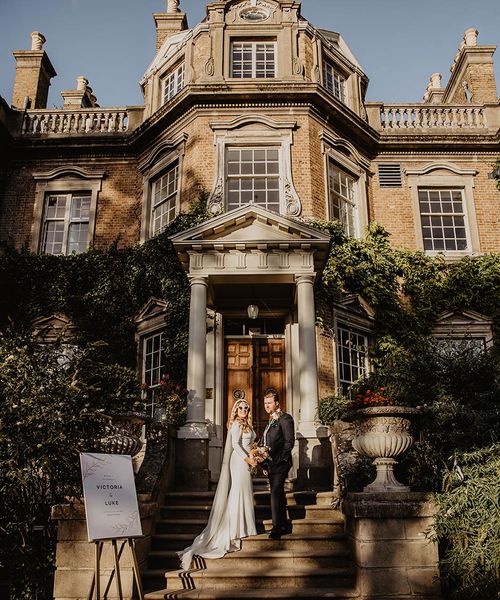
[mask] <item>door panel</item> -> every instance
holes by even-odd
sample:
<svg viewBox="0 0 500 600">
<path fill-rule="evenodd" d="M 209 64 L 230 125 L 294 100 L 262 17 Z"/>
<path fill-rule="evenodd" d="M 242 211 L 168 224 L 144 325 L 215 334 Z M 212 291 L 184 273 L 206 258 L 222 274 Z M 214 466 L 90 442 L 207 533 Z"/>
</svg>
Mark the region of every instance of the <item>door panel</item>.
<svg viewBox="0 0 500 600">
<path fill-rule="evenodd" d="M 281 338 L 260 338 L 238 339 L 226 338 L 226 419 L 229 414 L 236 398 L 242 396 L 248 401 L 252 408 L 254 426 L 259 440 L 262 435 L 267 423 L 268 417 L 264 410 L 263 401 L 265 390 L 272 387 L 278 392 L 282 409 L 286 411 L 285 382 L 285 340 Z"/>
</svg>

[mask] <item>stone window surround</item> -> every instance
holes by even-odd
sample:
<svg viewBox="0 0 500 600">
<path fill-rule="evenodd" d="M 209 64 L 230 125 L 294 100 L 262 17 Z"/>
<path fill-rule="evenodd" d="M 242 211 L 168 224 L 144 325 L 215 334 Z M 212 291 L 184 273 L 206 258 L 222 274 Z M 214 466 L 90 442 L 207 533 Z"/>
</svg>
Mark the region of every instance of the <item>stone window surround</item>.
<svg viewBox="0 0 500 600">
<path fill-rule="evenodd" d="M 470 311 L 465 311 L 464 315 L 471 318 L 470 322 L 449 321 L 448 318 L 461 314 L 449 311 L 439 315 L 431 332 L 431 337 L 440 340 L 448 340 L 475 339 L 484 340 L 486 350 L 493 346 L 492 320 L 484 315 Z"/>
<path fill-rule="evenodd" d="M 330 160 L 355 179 L 354 186 L 354 195 L 355 205 L 353 210 L 354 236 L 358 238 L 362 235 L 364 228 L 369 224 L 368 213 L 367 182 L 367 170 L 369 166 L 369 162 L 361 156 L 350 142 L 339 138 L 333 138 L 325 132 L 319 135 L 322 143 L 322 151 L 324 155 L 325 195 L 326 218 L 330 218 L 329 211 L 329 164 Z M 341 148 L 349 152 L 350 158 L 342 152 L 337 148 Z"/>
<path fill-rule="evenodd" d="M 271 118 L 259 115 L 247 115 L 230 121 L 211 122 L 210 126 L 214 132 L 214 143 L 216 147 L 217 159 L 216 174 L 214 188 L 210 196 L 208 204 L 210 211 L 215 214 L 226 210 L 226 148 L 235 146 L 242 147 L 270 147 L 274 146 L 280 150 L 280 214 L 287 216 L 298 216 L 302 210 L 301 202 L 293 184 L 291 166 L 291 147 L 293 143 L 293 131 L 296 127 L 296 121 L 277 121 Z"/>
<path fill-rule="evenodd" d="M 275 27 L 269 29 L 261 24 L 259 31 L 254 33 L 251 29 L 249 30 L 248 25 L 232 27 L 224 37 L 224 55 L 226 58 L 224 61 L 223 69 L 224 79 L 237 82 L 271 82 L 279 78 L 281 73 L 280 64 L 280 47 L 278 42 L 280 35 L 280 30 Z M 250 42 L 254 43 L 263 42 L 270 42 L 274 43 L 274 78 L 245 78 L 233 77 L 232 73 L 233 55 L 233 42 Z"/>
<path fill-rule="evenodd" d="M 91 196 L 89 215 L 88 240 L 88 248 L 92 244 L 95 231 L 98 195 L 101 189 L 105 171 L 89 171 L 81 167 L 73 166 L 59 167 L 47 172 L 38 172 L 32 173 L 36 183 L 33 223 L 31 233 L 30 249 L 34 252 L 39 252 L 43 227 L 45 200 L 49 194 L 65 194 L 75 192 L 90 192 Z"/>
<path fill-rule="evenodd" d="M 456 259 L 473 254 L 481 253 L 473 192 L 475 185 L 474 177 L 479 173 L 476 169 L 462 169 L 451 163 L 441 162 L 432 162 L 419 169 L 406 169 L 405 172 L 411 193 L 412 205 L 414 216 L 415 232 L 417 247 L 428 255 L 433 256 L 441 254 L 450 259 Z M 424 250 L 421 226 L 421 218 L 418 194 L 420 188 L 459 189 L 463 191 L 466 234 L 469 247 L 465 250 L 456 251 L 444 250 L 437 251 L 433 250 Z M 432 173 L 435 171 L 442 171 L 439 173 Z M 446 175 L 441 172 L 447 171 Z"/>
<path fill-rule="evenodd" d="M 152 197 L 153 185 L 160 175 L 165 172 L 176 163 L 178 164 L 178 181 L 176 197 L 176 216 L 180 211 L 180 202 L 182 183 L 182 164 L 185 151 L 186 134 L 182 134 L 178 139 L 164 141 L 157 145 L 139 165 L 139 171 L 141 171 L 143 176 L 143 193 L 141 223 L 140 242 L 143 243 L 152 237 L 151 231 L 152 209 Z"/>
<path fill-rule="evenodd" d="M 333 328 L 334 334 L 332 339 L 334 363 L 333 366 L 335 382 L 339 391 L 341 390 L 340 381 L 338 343 L 338 331 L 339 327 L 346 330 L 351 331 L 359 335 L 364 335 L 367 339 L 369 349 L 373 332 L 373 325 L 369 318 L 354 313 L 345 308 L 333 307 Z M 368 357 L 368 352 L 367 350 L 366 365 L 366 370 L 367 374 L 371 370 L 371 366 Z"/>
</svg>

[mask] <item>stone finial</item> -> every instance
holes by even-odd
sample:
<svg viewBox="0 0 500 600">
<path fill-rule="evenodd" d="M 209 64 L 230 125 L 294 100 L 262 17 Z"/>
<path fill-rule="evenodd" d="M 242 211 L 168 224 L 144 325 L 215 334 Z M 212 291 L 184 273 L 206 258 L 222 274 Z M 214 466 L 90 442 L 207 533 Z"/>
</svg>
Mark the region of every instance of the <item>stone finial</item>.
<svg viewBox="0 0 500 600">
<path fill-rule="evenodd" d="M 167 0 L 167 13 L 173 13 L 180 12 L 179 3 L 180 5 L 180 0 Z"/>
<path fill-rule="evenodd" d="M 430 84 L 432 88 L 435 88 L 440 89 L 441 87 L 441 82 L 442 76 L 440 73 L 436 72 L 431 75 L 430 80 Z"/>
<path fill-rule="evenodd" d="M 42 33 L 38 32 L 32 32 L 31 35 L 32 43 L 31 50 L 36 51 L 41 51 L 46 40 L 45 36 Z"/>
<path fill-rule="evenodd" d="M 88 79 L 83 76 L 78 76 L 76 82 L 77 80 L 77 90 L 85 91 L 87 88 L 89 82 Z"/>
<path fill-rule="evenodd" d="M 477 46 L 478 30 L 474 28 L 470 28 L 466 30 L 464 34 L 464 38 L 465 46 Z"/>
</svg>

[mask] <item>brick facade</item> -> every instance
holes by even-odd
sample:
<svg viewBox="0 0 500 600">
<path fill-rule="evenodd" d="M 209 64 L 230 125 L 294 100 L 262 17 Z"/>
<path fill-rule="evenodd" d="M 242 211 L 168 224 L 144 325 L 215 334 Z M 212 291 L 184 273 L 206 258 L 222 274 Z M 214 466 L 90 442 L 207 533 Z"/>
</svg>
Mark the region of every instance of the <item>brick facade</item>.
<svg viewBox="0 0 500 600">
<path fill-rule="evenodd" d="M 236 147 L 269 145 L 282 148 L 282 169 L 289 165 L 292 186 L 300 200 L 304 217 L 328 218 L 327 156 L 357 182 L 354 199 L 357 212 L 385 225 L 395 247 L 421 248 L 414 196 L 406 172 L 430 169 L 429 174 L 435 177 L 471 178 L 478 246 L 465 252 L 499 252 L 500 244 L 498 233 L 500 193 L 489 175 L 499 152 L 500 110 L 492 62 L 494 47 L 477 45 L 477 35 L 466 37 L 457 55 L 448 87 L 434 95 L 441 103 L 424 102 L 407 106 L 364 102 L 363 94 L 368 81 L 360 66 L 342 53 L 337 34 L 329 34 L 299 21 L 300 3 L 268 0 L 273 9 L 265 22 L 265 39 L 276 39 L 276 78 L 239 79 L 230 76 L 231 42 L 238 39 L 259 41 L 260 26 L 243 21 L 234 2 L 208 4 L 206 22 L 188 31 L 184 13 L 155 13 L 157 51 L 164 50 L 172 35 L 184 33 L 168 52 L 158 52 L 153 68 L 142 79 L 146 103 L 139 110 L 121 109 L 129 124 L 118 125 L 120 117 L 116 109 L 88 109 L 87 117 L 78 109 L 51 110 L 45 109 L 48 86 L 55 72 L 43 49 L 15 52 L 18 65 L 11 109 L 0 112 L 9 160 L 4 176 L 0 212 L 0 240 L 21 246 L 32 241 L 35 215 L 36 174 L 71 165 L 91 173 L 82 177 L 82 188 L 94 169 L 104 172 L 97 200 L 95 230 L 91 243 L 103 248 L 118 239 L 121 247 L 141 241 L 141 221 L 151 208 L 143 209 L 154 180 L 146 175 L 156 162 L 170 155 L 182 166 L 179 180 L 180 208 L 186 211 L 204 189 L 213 197 L 217 187 L 217 173 L 224 173 L 224 157 L 215 141 L 219 123 L 227 124 L 227 136 Z M 328 334 L 318 334 L 320 395 L 335 391 L 333 341 Z M 322 56 L 326 54 L 345 79 L 345 102 L 329 89 L 323 74 Z M 160 82 L 181 64 L 185 64 L 183 86 L 163 107 Z M 378 166 L 383 163 L 400 163 L 403 175 L 401 187 L 379 187 Z M 20 112 L 27 95 L 31 100 L 31 110 Z M 291 139 L 290 156 L 283 141 Z M 64 192 L 64 173 L 57 180 Z M 464 80 L 473 99 L 466 97 Z"/>
</svg>

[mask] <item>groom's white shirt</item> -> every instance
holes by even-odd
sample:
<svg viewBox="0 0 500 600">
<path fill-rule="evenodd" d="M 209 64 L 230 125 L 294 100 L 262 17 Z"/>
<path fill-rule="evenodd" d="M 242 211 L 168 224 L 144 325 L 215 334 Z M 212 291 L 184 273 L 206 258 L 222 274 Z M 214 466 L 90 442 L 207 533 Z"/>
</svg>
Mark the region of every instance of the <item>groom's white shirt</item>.
<svg viewBox="0 0 500 600">
<path fill-rule="evenodd" d="M 271 418 L 268 422 L 268 423 L 263 435 L 263 440 L 264 446 L 267 446 L 267 434 L 270 428 L 272 422 Z"/>
</svg>

